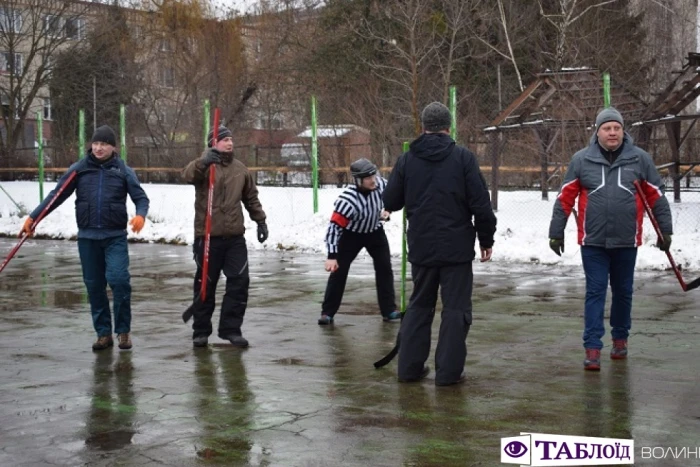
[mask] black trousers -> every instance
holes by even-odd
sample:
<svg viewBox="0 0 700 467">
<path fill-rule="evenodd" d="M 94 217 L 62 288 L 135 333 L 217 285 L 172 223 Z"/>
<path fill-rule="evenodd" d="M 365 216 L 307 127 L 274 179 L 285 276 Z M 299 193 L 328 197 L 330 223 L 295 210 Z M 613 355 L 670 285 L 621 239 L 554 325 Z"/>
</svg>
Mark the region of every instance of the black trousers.
<svg viewBox="0 0 700 467">
<path fill-rule="evenodd" d="M 205 302 L 201 306 L 196 308 L 193 318 L 193 337 L 212 335 L 212 325 L 211 321 L 215 306 L 215 294 L 219 278 L 222 271 L 226 277 L 226 286 L 221 308 L 218 331 L 218 335 L 223 338 L 230 335 L 241 335 L 241 327 L 247 306 L 249 285 L 249 273 L 247 247 L 243 236 L 211 237 L 209 252 L 208 283 Z M 194 257 L 197 267 L 194 282 L 194 292 L 195 300 L 199 300 L 199 295 L 201 286 L 204 242 L 203 237 L 197 237 L 193 246 Z"/>
<path fill-rule="evenodd" d="M 458 380 L 463 370 L 467 352 L 466 339 L 472 320 L 472 304 L 471 299 L 473 284 L 472 263 L 462 263 L 448 266 L 427 267 L 412 265 L 412 273 L 414 288 L 400 328 L 401 338 L 398 366 L 398 378 L 403 379 L 414 379 L 419 377 L 429 355 L 431 343 L 431 330 L 439 288 L 443 306 L 439 335 L 435 358 L 436 383 L 450 383 Z"/>
<path fill-rule="evenodd" d="M 343 297 L 349 271 L 351 264 L 363 247 L 373 259 L 378 304 L 382 315 L 387 316 L 396 310 L 393 272 L 391 265 L 390 250 L 384 229 L 380 228 L 374 232 L 363 234 L 345 231 L 341 237 L 338 248 L 338 269 L 329 276 L 322 307 L 322 313 L 331 317 L 335 315 L 339 308 Z"/>
</svg>

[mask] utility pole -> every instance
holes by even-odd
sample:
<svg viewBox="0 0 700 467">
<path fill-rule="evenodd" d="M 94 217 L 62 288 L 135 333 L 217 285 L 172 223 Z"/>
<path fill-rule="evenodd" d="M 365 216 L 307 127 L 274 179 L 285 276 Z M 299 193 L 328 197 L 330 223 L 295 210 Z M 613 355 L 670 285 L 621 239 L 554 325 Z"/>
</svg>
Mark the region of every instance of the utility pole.
<svg viewBox="0 0 700 467">
<path fill-rule="evenodd" d="M 96 131 L 96 78 L 94 74 L 93 75 L 93 132 Z"/>
</svg>

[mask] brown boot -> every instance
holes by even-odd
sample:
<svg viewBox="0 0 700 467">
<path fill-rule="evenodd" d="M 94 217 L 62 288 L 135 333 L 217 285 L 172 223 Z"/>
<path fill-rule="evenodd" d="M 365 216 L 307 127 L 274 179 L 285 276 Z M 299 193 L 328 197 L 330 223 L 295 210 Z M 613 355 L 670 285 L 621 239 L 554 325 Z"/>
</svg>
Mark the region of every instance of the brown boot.
<svg viewBox="0 0 700 467">
<path fill-rule="evenodd" d="M 119 345 L 118 343 L 119 348 L 123 350 L 127 350 L 132 348 L 132 342 L 131 342 L 129 333 L 121 333 L 123 334 L 118 334 L 118 339 Z"/>
<path fill-rule="evenodd" d="M 111 335 L 107 336 L 100 336 L 92 346 L 92 349 L 95 351 L 103 350 L 113 346 L 113 339 Z"/>
</svg>

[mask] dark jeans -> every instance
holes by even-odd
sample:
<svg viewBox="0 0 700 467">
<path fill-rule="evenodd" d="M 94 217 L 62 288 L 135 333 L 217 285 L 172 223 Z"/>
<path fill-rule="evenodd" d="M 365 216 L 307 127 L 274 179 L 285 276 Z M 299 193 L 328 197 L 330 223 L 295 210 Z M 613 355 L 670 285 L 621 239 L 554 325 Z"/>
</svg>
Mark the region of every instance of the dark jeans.
<svg viewBox="0 0 700 467">
<path fill-rule="evenodd" d="M 226 277 L 226 286 L 221 308 L 218 331 L 219 337 L 225 338 L 231 335 L 241 335 L 241 328 L 247 305 L 249 285 L 249 273 L 247 247 L 243 236 L 211 237 L 209 252 L 208 283 L 205 302 L 200 306 L 195 308 L 193 316 L 193 337 L 212 335 L 212 325 L 211 321 L 215 306 L 215 294 L 219 278 L 222 271 Z M 199 236 L 195 241 L 193 247 L 194 258 L 197 266 L 194 282 L 194 299 L 199 300 L 201 284 L 204 238 Z"/>
<path fill-rule="evenodd" d="M 84 280 L 89 298 L 94 328 L 98 336 L 112 336 L 112 321 L 109 300 L 105 290 L 108 283 L 113 294 L 114 332 L 118 334 L 130 332 L 131 317 L 131 286 L 130 281 L 128 248 L 126 235 L 100 240 L 78 238 L 78 247 Z"/>
<path fill-rule="evenodd" d="M 462 263 L 454 265 L 437 267 L 427 267 L 412 265 L 412 273 L 414 288 L 400 329 L 401 339 L 398 366 L 398 378 L 404 380 L 417 379 L 420 375 L 430 352 L 431 340 L 431 330 L 439 288 L 443 306 L 438 342 L 435 357 L 436 383 L 451 383 L 458 380 L 463 370 L 467 352 L 466 339 L 472 320 L 472 301 L 473 275 L 471 263 Z"/>
<path fill-rule="evenodd" d="M 396 310 L 393 272 L 391 262 L 389 245 L 383 227 L 373 232 L 364 234 L 345 231 L 341 237 L 338 248 L 338 269 L 329 276 L 322 307 L 322 313 L 331 317 L 335 315 L 339 308 L 343 297 L 349 271 L 351 264 L 364 247 L 373 260 L 375 275 L 377 298 L 381 314 L 386 317 Z"/>
<path fill-rule="evenodd" d="M 600 247 L 582 246 L 581 251 L 582 260 L 586 278 L 586 292 L 584 317 L 585 327 L 583 335 L 584 347 L 590 349 L 601 349 L 603 344 L 601 339 L 605 333 L 604 322 L 604 313 L 607 290 L 609 281 L 612 292 L 612 302 L 610 316 L 611 334 L 613 339 L 627 339 L 631 328 L 631 314 L 634 272 L 636 261 L 637 247 L 608 249 Z"/>
</svg>

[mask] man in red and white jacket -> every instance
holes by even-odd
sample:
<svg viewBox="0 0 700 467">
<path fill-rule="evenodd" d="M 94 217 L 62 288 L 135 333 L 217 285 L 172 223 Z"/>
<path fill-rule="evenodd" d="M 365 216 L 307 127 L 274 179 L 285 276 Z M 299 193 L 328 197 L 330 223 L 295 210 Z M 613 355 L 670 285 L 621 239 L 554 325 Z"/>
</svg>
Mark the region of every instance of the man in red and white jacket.
<svg viewBox="0 0 700 467">
<path fill-rule="evenodd" d="M 613 343 L 611 359 L 623 359 L 627 357 L 627 341 L 631 324 L 631 312 L 633 289 L 633 280 L 637 251 L 642 241 L 643 203 L 633 183 L 638 180 L 664 235 L 657 246 L 666 252 L 671 246 L 672 220 L 669 204 L 664 195 L 664 185 L 650 155 L 634 144 L 631 136 L 624 132 L 624 122 L 620 113 L 610 106 L 600 112 L 596 119 L 596 129 L 589 146 L 577 152 L 570 163 L 560 192 L 555 202 L 549 231 L 550 247 L 559 256 L 564 250 L 564 231 L 568 217 L 578 197 L 578 214 L 577 218 L 578 236 L 586 279 L 584 347 L 586 353 L 584 369 L 596 371 L 600 370 L 600 351 L 603 346 L 601 339 L 604 334 L 604 311 L 608 280 L 612 290 L 610 321 Z"/>
</svg>

